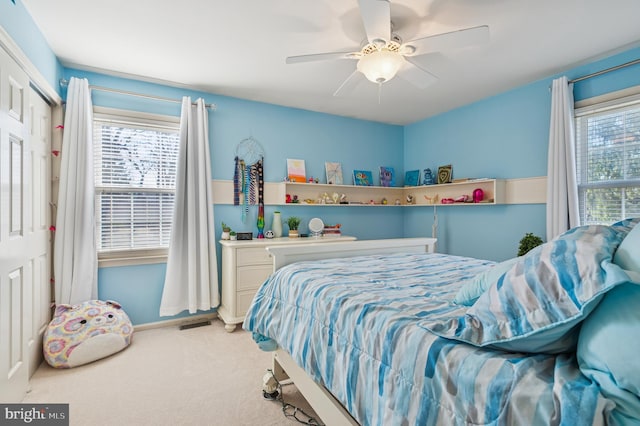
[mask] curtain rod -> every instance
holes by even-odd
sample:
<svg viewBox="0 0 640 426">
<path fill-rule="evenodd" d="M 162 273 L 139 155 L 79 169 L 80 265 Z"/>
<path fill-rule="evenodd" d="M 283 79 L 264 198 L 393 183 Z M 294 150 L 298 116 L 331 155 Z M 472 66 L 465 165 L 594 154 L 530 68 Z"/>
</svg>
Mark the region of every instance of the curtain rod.
<svg viewBox="0 0 640 426">
<path fill-rule="evenodd" d="M 134 92 L 91 85 L 88 86 L 92 90 L 96 90 L 100 91 L 120 94 L 154 100 L 156 100 L 181 104 L 182 100 L 143 94 Z M 205 104 L 205 107 L 210 109 L 214 111 L 217 109 L 216 104 Z M 59 83 L 61 87 L 65 87 L 68 85 L 68 81 L 65 79 L 61 79 Z"/>
<path fill-rule="evenodd" d="M 617 70 L 640 63 L 640 58 L 632 61 L 625 63 L 609 68 L 596 72 L 583 76 L 573 79 L 568 81 L 569 84 L 577 82 L 584 80 Z"/>
</svg>

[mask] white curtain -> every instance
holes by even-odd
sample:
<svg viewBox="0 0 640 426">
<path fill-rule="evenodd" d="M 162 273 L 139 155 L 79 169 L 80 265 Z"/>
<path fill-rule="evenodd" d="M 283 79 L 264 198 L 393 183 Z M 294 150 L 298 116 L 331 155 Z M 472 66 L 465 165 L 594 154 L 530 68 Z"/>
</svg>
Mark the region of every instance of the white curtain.
<svg viewBox="0 0 640 426">
<path fill-rule="evenodd" d="M 547 237 L 548 241 L 567 230 L 579 225 L 578 197 L 576 175 L 575 144 L 574 113 L 573 84 L 569 84 L 566 76 L 553 80 L 548 155 L 547 197 L 546 211 Z"/>
<path fill-rule="evenodd" d="M 208 119 L 206 107 L 203 99 L 198 99 L 193 106 L 190 97 L 183 97 L 180 131 L 180 150 L 178 162 L 175 203 L 168 261 L 160 309 L 160 316 L 175 315 L 185 310 L 194 313 L 198 310 L 208 310 L 219 305 L 219 292 L 214 232 L 213 204 L 212 200 L 210 155 L 208 137 Z"/>
<path fill-rule="evenodd" d="M 56 304 L 75 304 L 97 298 L 97 257 L 95 237 L 93 149 L 92 132 L 92 106 L 89 86 L 87 80 L 72 77 L 68 85 L 61 157 L 58 203 L 54 249 L 55 299 Z"/>
</svg>

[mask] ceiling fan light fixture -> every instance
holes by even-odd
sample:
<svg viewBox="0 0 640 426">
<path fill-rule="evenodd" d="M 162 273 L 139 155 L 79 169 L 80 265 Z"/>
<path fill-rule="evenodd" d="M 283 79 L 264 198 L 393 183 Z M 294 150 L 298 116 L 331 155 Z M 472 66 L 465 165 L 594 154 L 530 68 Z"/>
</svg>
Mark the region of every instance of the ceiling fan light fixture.
<svg viewBox="0 0 640 426">
<path fill-rule="evenodd" d="M 380 49 L 382 50 L 377 50 L 363 56 L 358 62 L 357 69 L 364 74 L 369 81 L 376 83 L 383 83 L 392 79 L 397 73 L 405 60 L 399 53 L 391 51 L 387 49 Z"/>
</svg>

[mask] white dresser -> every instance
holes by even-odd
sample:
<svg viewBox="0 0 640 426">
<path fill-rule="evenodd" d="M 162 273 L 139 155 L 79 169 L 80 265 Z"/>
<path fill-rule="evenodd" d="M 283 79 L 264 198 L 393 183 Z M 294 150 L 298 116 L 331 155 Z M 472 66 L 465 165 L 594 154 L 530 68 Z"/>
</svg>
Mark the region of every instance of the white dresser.
<svg viewBox="0 0 640 426">
<path fill-rule="evenodd" d="M 286 244 L 309 244 L 323 242 L 331 242 L 354 241 L 356 237 L 344 236 L 338 237 L 315 237 L 259 239 L 244 241 L 236 241 L 224 240 L 220 241 L 222 248 L 222 275 L 221 304 L 218 308 L 218 314 L 225 324 L 225 329 L 229 332 L 233 332 L 237 324 L 242 323 L 249 306 L 258 288 L 273 271 L 273 262 L 265 247 Z"/>
</svg>

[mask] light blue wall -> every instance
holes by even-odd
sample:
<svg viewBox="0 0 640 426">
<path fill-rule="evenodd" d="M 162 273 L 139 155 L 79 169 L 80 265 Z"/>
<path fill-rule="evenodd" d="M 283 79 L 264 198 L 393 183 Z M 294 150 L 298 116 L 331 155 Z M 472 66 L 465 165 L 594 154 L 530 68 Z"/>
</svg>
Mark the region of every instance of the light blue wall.
<svg viewBox="0 0 640 426">
<path fill-rule="evenodd" d="M 9 35 L 36 67 L 52 87 L 56 90 L 58 80 L 62 77 L 63 68 L 46 41 L 40 30 L 36 25 L 21 1 L 17 0 L 15 4 L 8 0 L 0 0 L 0 25 Z"/>
<path fill-rule="evenodd" d="M 380 165 L 391 166 L 402 174 L 403 127 L 312 112 L 154 84 L 73 69 L 64 69 L 65 79 L 73 77 L 87 78 L 92 85 L 179 99 L 184 95 L 204 98 L 207 103 L 216 103 L 217 109 L 209 114 L 209 124 L 213 179 L 233 180 L 235 148 L 242 139 L 253 136 L 265 149 L 265 182 L 279 182 L 286 176 L 286 158 L 305 159 L 307 176 L 318 176 L 321 182 L 325 182 L 324 161 L 341 161 L 347 183 L 348 173 L 355 168 L 376 171 Z M 159 321 L 168 318 L 157 316 L 164 279 L 165 265 L 146 266 L 101 268 L 99 272 L 99 297 L 117 300 L 131 314 L 134 324 Z M 402 208 L 396 207 L 353 206 L 349 207 L 295 206 L 277 206 L 284 218 L 293 215 L 302 217 L 301 232 L 307 232 L 307 222 L 314 217 L 321 217 L 325 223 L 342 223 L 344 233 L 362 239 L 403 237 Z M 177 104 L 141 99 L 94 90 L 91 95 L 94 105 L 164 114 L 179 115 L 181 107 Z M 237 231 L 256 232 L 257 207 L 252 207 L 245 223 L 241 221 L 241 206 L 215 205 L 214 210 L 217 238 L 221 231 L 219 224 L 223 221 Z M 270 227 L 272 214 L 276 206 L 265 206 L 266 230 Z M 217 244 L 218 254 L 222 250 Z"/>
<path fill-rule="evenodd" d="M 554 76 L 417 123 L 403 127 L 351 119 L 221 96 L 72 69 L 63 69 L 19 0 L 15 6 L 9 0 L 0 2 L 0 23 L 55 89 L 60 77 L 87 77 L 91 84 L 178 99 L 184 95 L 204 98 L 206 102 L 218 104 L 217 112 L 210 113 L 210 136 L 213 179 L 232 180 L 234 148 L 240 140 L 252 135 L 265 147 L 265 181 L 280 181 L 285 175 L 286 158 L 305 158 L 308 175 L 317 176 L 324 181 L 324 161 L 342 161 L 345 177 L 355 168 L 376 171 L 380 165 L 393 166 L 401 178 L 405 170 L 429 168 L 436 169 L 439 165 L 452 164 L 455 176 L 513 178 L 545 175 L 550 105 L 549 87 Z M 439 233 L 439 251 L 453 254 L 500 260 L 515 256 L 519 239 L 528 231 L 545 236 L 545 205 L 500 205 L 498 206 L 438 207 Z M 343 223 L 344 232 L 362 239 L 423 236 L 430 236 L 434 208 L 371 207 L 367 206 L 329 207 L 281 206 L 280 210 L 284 218 L 295 214 L 303 219 L 302 233 L 306 231 L 306 223 L 313 217 L 320 217 L 327 223 Z M 167 319 L 158 316 L 165 264 L 129 267 L 101 268 L 99 272 L 99 298 L 119 300 L 136 325 Z M 576 84 L 574 92 L 577 100 L 640 84 L 640 72 L 638 66 Z M 175 115 L 179 114 L 179 104 L 144 100 L 94 91 L 93 100 L 96 105 Z M 246 222 L 242 224 L 240 207 L 218 204 L 214 210 L 216 225 L 225 220 L 236 230 L 255 232 L 255 206 Z M 573 78 L 640 57 L 640 49 L 633 49 L 605 60 L 567 71 L 566 76 Z M 269 228 L 274 206 L 267 206 L 265 214 Z"/>
<path fill-rule="evenodd" d="M 403 127 L 351 119 L 248 101 L 189 90 L 72 69 L 63 69 L 21 2 L 15 5 L 9 1 L 0 1 L 0 24 L 44 76 L 51 86 L 65 98 L 67 93 L 57 85 L 61 78 L 87 77 L 92 85 L 131 91 L 178 99 L 185 95 L 204 98 L 206 102 L 217 104 L 218 110 L 210 114 L 210 136 L 213 179 L 232 179 L 234 150 L 237 142 L 251 135 L 261 142 L 265 149 L 265 181 L 280 181 L 285 175 L 287 158 L 302 158 L 306 160 L 307 175 L 318 176 L 324 182 L 324 161 L 341 161 L 346 175 L 355 168 L 375 170 L 381 165 L 391 166 L 402 174 Z M 168 319 L 158 315 L 166 264 L 129 267 L 103 268 L 99 270 L 99 298 L 118 300 L 131 317 L 135 325 Z M 395 207 L 380 208 L 363 206 L 337 208 L 321 207 L 285 206 L 279 209 L 285 218 L 293 214 L 302 218 L 301 232 L 306 232 L 306 223 L 313 217 L 320 217 L 327 223 L 341 223 L 346 234 L 353 235 L 361 239 L 403 237 L 402 210 Z M 180 115 L 180 105 L 94 91 L 92 97 L 95 105 L 136 110 L 154 113 Z M 216 224 L 225 221 L 236 230 L 256 232 L 256 207 L 252 208 L 246 223 L 242 222 L 239 207 L 221 205 L 214 208 Z M 275 207 L 267 205 L 265 214 L 268 228 Z M 220 229 L 218 225 L 216 231 L 219 238 Z"/>
<path fill-rule="evenodd" d="M 603 60 L 597 61 L 446 113 L 406 126 L 404 142 L 404 170 L 431 168 L 434 172 L 441 165 L 452 164 L 454 177 L 524 178 L 546 175 L 551 94 L 549 88 L 554 78 L 564 75 L 572 79 L 639 58 L 640 49 L 633 49 Z M 496 260 L 502 260 L 516 256 L 519 242 L 526 232 L 531 232 L 544 238 L 546 233 L 545 205 L 502 205 L 498 206 L 443 206 L 438 208 L 439 236 L 438 250 L 447 253 Z M 640 84 L 640 64 L 628 68 L 576 83 L 574 89 L 575 100 L 580 100 Z M 433 222 L 433 209 L 406 209 L 404 216 L 405 234 L 417 229 L 430 229 Z"/>
</svg>

